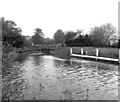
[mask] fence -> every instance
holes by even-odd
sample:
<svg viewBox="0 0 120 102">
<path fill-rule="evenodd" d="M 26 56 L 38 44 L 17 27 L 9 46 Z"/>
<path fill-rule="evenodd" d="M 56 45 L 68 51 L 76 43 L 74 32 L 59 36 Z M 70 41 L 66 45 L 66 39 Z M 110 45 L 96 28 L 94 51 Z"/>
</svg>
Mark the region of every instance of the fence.
<svg viewBox="0 0 120 102">
<path fill-rule="evenodd" d="M 87 55 L 88 52 L 86 50 L 86 55 L 83 55 L 84 49 L 82 47 L 80 51 L 81 54 L 73 54 L 73 50 L 74 49 L 70 48 L 70 55 L 74 57 L 88 58 L 98 60 L 102 60 L 115 62 L 120 63 L 120 55 L 118 59 L 113 58 L 101 57 L 99 55 L 99 48 L 96 48 L 95 51 L 95 56 L 91 56 Z M 120 53 L 120 48 L 119 50 L 119 55 Z"/>
</svg>

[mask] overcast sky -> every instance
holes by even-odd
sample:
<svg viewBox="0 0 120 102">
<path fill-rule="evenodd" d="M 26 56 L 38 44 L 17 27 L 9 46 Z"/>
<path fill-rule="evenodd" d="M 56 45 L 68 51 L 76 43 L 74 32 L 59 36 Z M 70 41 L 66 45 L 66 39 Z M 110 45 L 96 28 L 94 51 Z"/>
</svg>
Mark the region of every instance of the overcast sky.
<svg viewBox="0 0 120 102">
<path fill-rule="evenodd" d="M 115 26 L 117 27 L 118 25 L 118 1 L 120 0 L 1 0 L 0 3 L 0 13 L 1 17 L 5 17 L 6 20 L 14 20 L 12 21 L 16 22 L 17 26 L 22 28 L 23 32 L 21 33 L 24 35 L 33 35 L 34 29 L 39 27 L 40 28 L 42 29 L 46 37 L 48 37 L 52 38 L 57 29 L 61 29 L 64 31 L 66 31 L 71 30 L 76 31 L 76 29 L 80 29 L 84 30 L 84 33 L 88 33 L 91 27 L 98 26 L 99 26 L 106 23 L 111 23 Z"/>
</svg>

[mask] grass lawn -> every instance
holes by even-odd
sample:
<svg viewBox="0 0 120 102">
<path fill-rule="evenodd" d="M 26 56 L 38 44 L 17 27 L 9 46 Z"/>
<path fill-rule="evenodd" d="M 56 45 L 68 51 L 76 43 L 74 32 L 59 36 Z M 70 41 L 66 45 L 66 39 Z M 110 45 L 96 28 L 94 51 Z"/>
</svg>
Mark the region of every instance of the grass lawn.
<svg viewBox="0 0 120 102">
<path fill-rule="evenodd" d="M 99 48 L 99 56 L 102 57 L 115 58 L 117 58 L 118 60 L 119 56 L 119 49 L 117 48 Z M 80 51 L 81 53 L 81 48 L 83 48 L 84 52 L 83 54 L 86 54 L 86 50 L 87 51 L 87 55 L 93 56 L 97 55 L 95 53 L 95 47 L 71 47 L 73 48 L 73 53 L 80 54 L 81 54 Z"/>
<path fill-rule="evenodd" d="M 118 59 L 119 57 L 119 49 L 117 48 L 99 48 L 99 56 L 102 57 L 114 58 Z M 58 57 L 65 58 L 70 58 L 70 47 L 61 47 L 57 48 L 54 52 L 53 50 L 52 54 Z M 81 48 L 83 48 L 84 52 L 83 54 L 85 55 L 87 50 L 87 55 L 94 56 L 96 56 L 95 50 L 96 52 L 95 47 L 72 47 L 73 49 L 73 53 L 76 54 L 81 54 Z"/>
</svg>

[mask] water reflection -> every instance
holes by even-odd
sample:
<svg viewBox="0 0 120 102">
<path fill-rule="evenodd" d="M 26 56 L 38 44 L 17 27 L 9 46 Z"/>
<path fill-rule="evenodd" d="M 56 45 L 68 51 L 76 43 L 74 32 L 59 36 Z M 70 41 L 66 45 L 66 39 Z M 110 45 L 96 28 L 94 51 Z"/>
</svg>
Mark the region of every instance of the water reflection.
<svg viewBox="0 0 120 102">
<path fill-rule="evenodd" d="M 118 96 L 118 66 L 114 65 L 106 64 L 95 62 L 88 61 L 77 59 L 72 59 L 68 60 L 57 58 L 49 55 L 45 55 L 43 56 L 29 56 L 23 61 L 18 62 L 16 65 L 14 64 L 10 74 L 7 76 L 3 78 L 3 98 L 6 99 L 15 99 L 34 100 L 32 99 L 41 100 L 62 100 L 66 99 L 73 100 L 71 99 L 78 100 L 84 100 L 88 99 L 93 100 L 117 100 Z"/>
<path fill-rule="evenodd" d="M 41 62 L 42 64 L 42 58 L 39 56 L 33 56 L 33 60 L 31 61 L 33 61 L 35 66 L 39 66 L 40 64 Z"/>
<path fill-rule="evenodd" d="M 29 53 L 27 52 L 23 53 L 19 53 L 19 55 L 16 59 L 16 61 L 19 61 L 19 63 L 23 63 L 27 56 L 29 56 Z"/>
<path fill-rule="evenodd" d="M 70 67 L 71 66 L 71 62 L 69 60 L 65 60 L 63 61 L 56 59 L 58 60 L 55 59 L 53 60 L 56 67 L 57 66 L 60 67 L 58 66 Z"/>
</svg>

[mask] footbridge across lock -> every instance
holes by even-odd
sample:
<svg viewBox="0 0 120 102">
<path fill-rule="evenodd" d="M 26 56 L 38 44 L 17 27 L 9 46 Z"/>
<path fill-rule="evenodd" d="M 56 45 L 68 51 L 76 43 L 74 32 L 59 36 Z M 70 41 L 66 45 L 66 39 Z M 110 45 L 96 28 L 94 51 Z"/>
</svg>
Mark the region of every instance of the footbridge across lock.
<svg viewBox="0 0 120 102">
<path fill-rule="evenodd" d="M 54 51 L 56 47 L 56 45 L 33 45 L 33 47 L 35 50 L 36 51 L 44 52 L 47 51 Z"/>
</svg>

